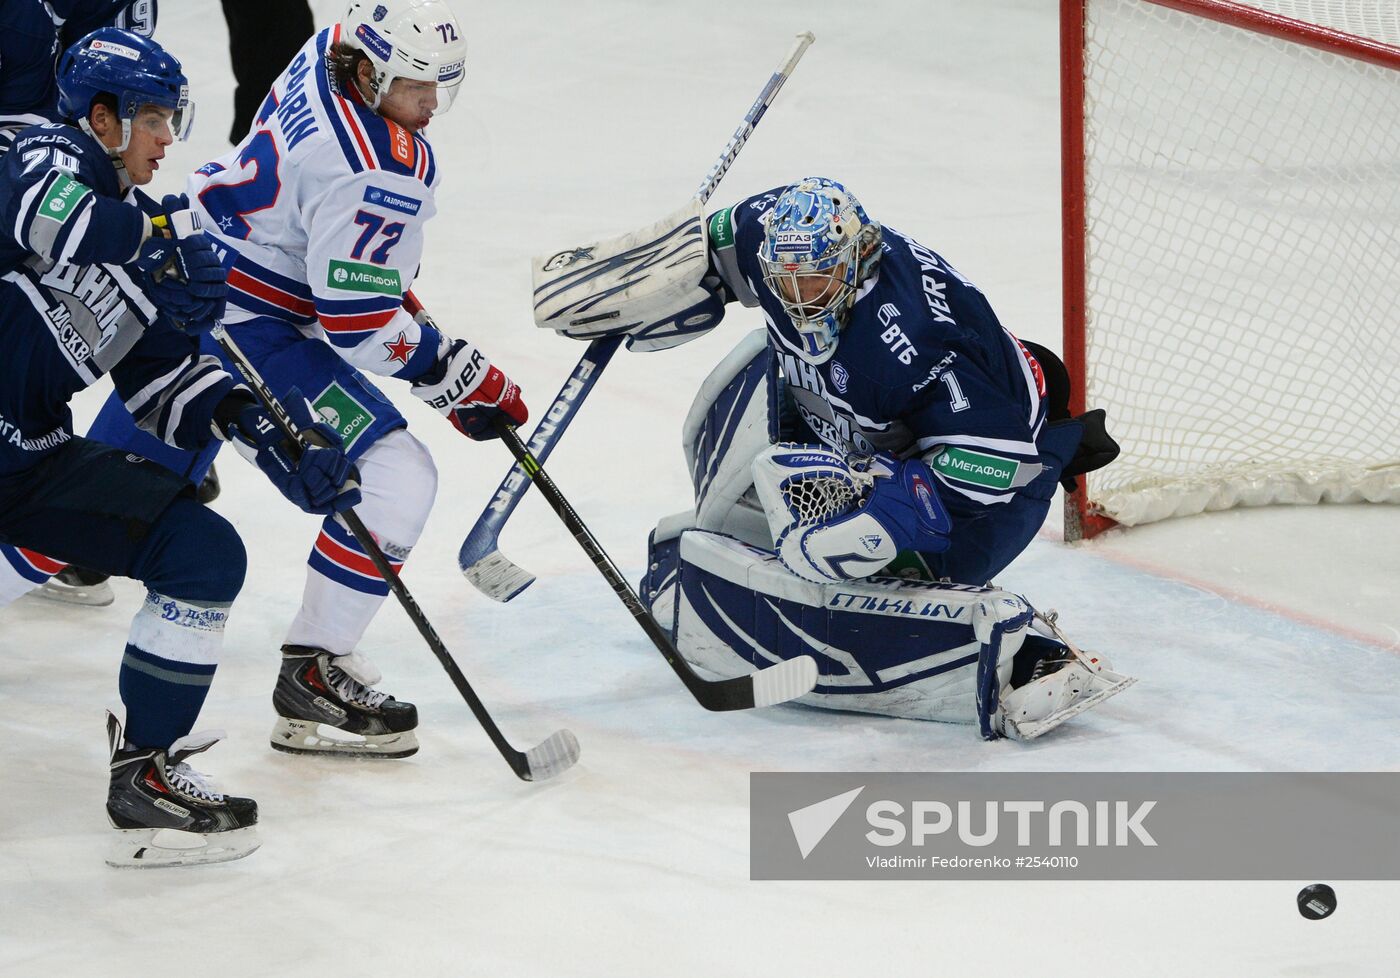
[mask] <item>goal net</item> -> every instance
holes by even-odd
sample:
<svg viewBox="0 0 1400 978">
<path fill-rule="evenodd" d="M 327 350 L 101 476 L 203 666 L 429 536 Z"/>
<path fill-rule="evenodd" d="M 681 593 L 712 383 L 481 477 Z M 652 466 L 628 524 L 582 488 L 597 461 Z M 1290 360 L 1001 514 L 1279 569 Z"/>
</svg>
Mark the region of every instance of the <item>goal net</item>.
<svg viewBox="0 0 1400 978">
<path fill-rule="evenodd" d="M 1065 356 L 1076 389 L 1071 409 L 1106 407 L 1110 431 L 1124 448 L 1116 463 L 1088 475 L 1066 508 L 1066 536 L 1072 539 L 1105 529 L 1240 505 L 1400 500 L 1400 0 L 1251 0 L 1249 4 L 1201 0 L 1062 0 L 1062 112 L 1064 167 Z"/>
</svg>

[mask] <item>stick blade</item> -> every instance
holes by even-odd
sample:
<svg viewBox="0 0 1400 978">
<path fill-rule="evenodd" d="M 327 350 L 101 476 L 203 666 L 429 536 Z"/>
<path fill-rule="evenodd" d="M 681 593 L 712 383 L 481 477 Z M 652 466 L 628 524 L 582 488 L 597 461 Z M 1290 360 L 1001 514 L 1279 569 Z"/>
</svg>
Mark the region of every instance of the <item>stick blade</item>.
<svg viewBox="0 0 1400 978">
<path fill-rule="evenodd" d="M 526 752 L 527 770 L 520 775 L 523 779 L 531 781 L 540 781 L 552 778 L 571 768 L 579 759 L 581 752 L 580 744 L 574 734 L 565 728 L 554 733 L 544 741 Z"/>
<path fill-rule="evenodd" d="M 525 590 L 536 580 L 535 576 L 512 562 L 498 550 L 494 550 L 471 565 L 462 565 L 461 570 L 468 581 L 489 598 L 501 602 L 508 602 Z"/>
<path fill-rule="evenodd" d="M 765 668 L 752 674 L 754 707 L 763 707 L 773 705 L 795 699 L 811 691 L 815 686 L 818 676 L 817 664 L 812 656 L 802 655 Z"/>
<path fill-rule="evenodd" d="M 683 672 L 682 677 L 699 704 L 709 711 L 720 712 L 743 710 L 774 705 L 800 697 L 814 688 L 817 678 L 817 665 L 811 656 L 803 655 L 774 664 L 750 674 L 721 680 L 705 680 L 696 675 Z"/>
</svg>

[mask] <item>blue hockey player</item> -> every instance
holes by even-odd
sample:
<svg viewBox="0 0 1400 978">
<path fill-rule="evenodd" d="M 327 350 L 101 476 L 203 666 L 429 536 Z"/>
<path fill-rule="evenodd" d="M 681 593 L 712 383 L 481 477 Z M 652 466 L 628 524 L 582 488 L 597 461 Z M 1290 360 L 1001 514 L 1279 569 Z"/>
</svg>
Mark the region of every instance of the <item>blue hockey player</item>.
<svg viewBox="0 0 1400 978">
<path fill-rule="evenodd" d="M 1098 411 L 1069 418 L 1067 372 L 1050 351 L 1019 340 L 1001 325 L 984 295 L 935 251 L 869 217 L 855 196 L 837 181 L 813 176 L 704 216 L 696 206 L 612 247 L 574 251 L 562 274 L 538 266 L 535 289 L 562 332 L 584 339 L 606 334 L 614 321 L 633 349 L 662 349 L 711 329 L 734 300 L 760 310 L 767 328 L 746 338 L 707 379 L 684 425 L 683 441 L 695 488 L 695 510 L 663 520 L 653 534 L 645 596 L 688 660 L 723 676 L 803 653 L 816 656 L 822 678 L 803 702 L 835 708 L 979 723 L 984 736 L 1034 737 L 1117 691 L 1131 680 L 1106 671 L 1101 658 L 1080 653 L 1023 599 L 988 584 L 1028 545 L 1043 522 L 1058 483 L 1110 462 L 1117 451 Z M 633 265 L 638 254 L 648 256 L 645 285 Z M 638 295 L 630 306 L 611 297 Z M 688 261 L 692 247 L 706 260 Z M 571 323 L 567 311 L 588 312 Z"/>
<path fill-rule="evenodd" d="M 5 0 L 0 5 L 0 154 L 4 153 L 20 128 L 59 120 L 57 88 L 53 69 L 61 51 L 100 26 L 116 26 L 149 38 L 153 35 L 157 14 L 157 0 Z"/>
<path fill-rule="evenodd" d="M 144 866 L 234 859 L 254 849 L 255 802 L 217 793 L 187 760 L 219 738 L 190 734 L 217 666 L 228 609 L 242 586 L 246 554 L 232 525 L 195 501 L 187 481 L 142 457 L 73 435 L 69 399 L 108 372 L 125 406 L 142 426 L 172 445 L 195 450 L 213 439 L 234 441 L 299 507 L 323 515 L 357 502 L 356 473 L 329 427 L 314 425 L 316 446 L 297 459 L 251 393 L 198 348 L 198 337 L 222 318 L 227 288 L 223 270 L 183 196 L 166 196 L 159 206 L 132 188 L 149 183 L 168 146 L 185 132 L 191 108 L 181 65 L 155 42 L 130 32 L 105 27 L 86 36 L 63 54 L 58 67 L 58 110 L 71 124 L 46 123 L 19 131 L 0 169 L 0 378 L 0 541 L 147 584 L 147 598 L 132 623 L 118 677 L 127 726 L 109 717 L 111 769 L 107 809 L 120 841 L 109 862 Z M 309 425 L 307 406 L 293 401 L 291 412 Z"/>
</svg>

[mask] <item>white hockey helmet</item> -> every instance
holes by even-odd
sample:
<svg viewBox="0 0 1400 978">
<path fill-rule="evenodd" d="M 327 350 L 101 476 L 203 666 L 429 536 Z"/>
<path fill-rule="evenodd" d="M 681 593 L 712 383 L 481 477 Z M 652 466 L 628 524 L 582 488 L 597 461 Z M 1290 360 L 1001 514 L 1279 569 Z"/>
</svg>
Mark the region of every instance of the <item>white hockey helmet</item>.
<svg viewBox="0 0 1400 978">
<path fill-rule="evenodd" d="M 375 102 L 369 107 L 376 109 L 395 78 L 436 82 L 438 86 L 438 116 L 448 111 L 462 82 L 467 48 L 464 31 L 445 0 L 352 0 L 341 22 L 341 41 L 363 52 L 373 65 L 372 88 Z"/>
</svg>

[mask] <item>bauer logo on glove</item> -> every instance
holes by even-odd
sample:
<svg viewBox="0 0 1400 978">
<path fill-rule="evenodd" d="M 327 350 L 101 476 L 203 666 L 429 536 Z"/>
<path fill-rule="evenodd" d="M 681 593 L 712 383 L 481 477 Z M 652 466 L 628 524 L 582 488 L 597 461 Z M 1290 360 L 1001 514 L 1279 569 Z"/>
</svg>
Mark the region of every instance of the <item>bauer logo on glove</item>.
<svg viewBox="0 0 1400 978">
<path fill-rule="evenodd" d="M 414 382 L 413 393 L 447 417 L 458 430 L 468 437 L 479 440 L 488 440 L 499 436 L 494 429 L 495 418 L 502 415 L 510 424 L 519 425 L 528 419 L 528 411 L 521 397 L 520 389 L 500 369 L 493 366 L 481 351 L 465 340 L 453 339 L 432 369 Z"/>
</svg>

